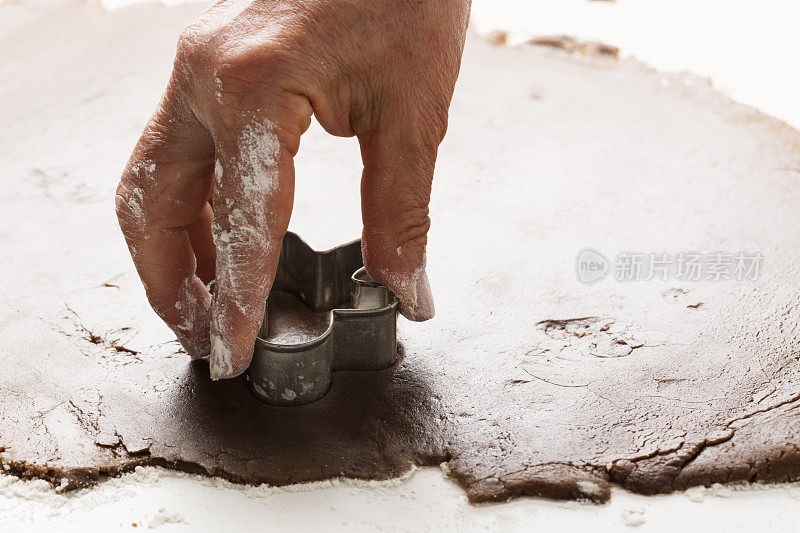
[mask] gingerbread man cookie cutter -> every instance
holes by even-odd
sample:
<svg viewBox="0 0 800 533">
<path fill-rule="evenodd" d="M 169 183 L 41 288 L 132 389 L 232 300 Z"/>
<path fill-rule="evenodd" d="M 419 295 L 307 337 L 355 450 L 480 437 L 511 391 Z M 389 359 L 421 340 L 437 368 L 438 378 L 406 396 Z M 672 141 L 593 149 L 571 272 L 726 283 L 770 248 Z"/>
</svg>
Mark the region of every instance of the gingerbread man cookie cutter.
<svg viewBox="0 0 800 533">
<path fill-rule="evenodd" d="M 292 292 L 313 311 L 328 313 L 327 329 L 316 338 L 296 344 L 279 344 L 267 341 L 269 331 L 268 308 L 255 343 L 253 359 L 248 371 L 248 378 L 253 395 L 269 404 L 279 406 L 295 406 L 310 403 L 323 397 L 330 389 L 333 373 L 339 371 L 378 371 L 392 366 L 397 358 L 396 326 L 398 301 L 393 293 L 370 278 L 363 267 L 360 239 L 326 251 L 316 252 L 296 234 L 287 232 L 284 238 L 276 275 L 272 290 Z"/>
</svg>

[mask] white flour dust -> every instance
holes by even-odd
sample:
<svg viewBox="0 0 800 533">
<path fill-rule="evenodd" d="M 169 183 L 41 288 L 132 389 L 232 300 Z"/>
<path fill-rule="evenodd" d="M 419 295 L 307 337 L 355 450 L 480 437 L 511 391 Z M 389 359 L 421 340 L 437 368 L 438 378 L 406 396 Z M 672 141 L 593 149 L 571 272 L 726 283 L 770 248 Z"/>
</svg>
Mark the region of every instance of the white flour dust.
<svg viewBox="0 0 800 533">
<path fill-rule="evenodd" d="M 238 315 L 255 323 L 263 317 L 266 299 L 265 289 L 269 284 L 266 273 L 260 273 L 256 265 L 267 265 L 277 246 L 269 222 L 269 202 L 278 185 L 277 162 L 281 145 L 275 132 L 276 126 L 266 118 L 252 121 L 243 128 L 232 154 L 218 148 L 215 170 L 215 211 L 212 227 L 212 234 L 217 250 L 216 289 L 212 306 L 210 371 L 212 379 L 231 377 L 237 371 L 236 350 L 231 344 L 230 333 L 242 325 Z"/>
<path fill-rule="evenodd" d="M 643 525 L 646 521 L 645 516 L 645 512 L 644 508 L 630 508 L 622 511 L 621 518 L 623 522 L 626 526 L 633 527 L 637 527 Z"/>
<path fill-rule="evenodd" d="M 713 483 L 710 487 L 698 486 L 692 487 L 683 492 L 686 498 L 693 502 L 698 503 L 704 502 L 707 496 L 711 496 L 719 498 L 728 498 L 732 497 L 735 490 L 740 490 L 743 488 L 749 488 L 749 485 L 735 484 L 723 485 L 719 483 Z"/>
<path fill-rule="evenodd" d="M 585 495 L 589 496 L 600 497 L 603 493 L 603 489 L 596 483 L 589 481 L 578 481 L 577 484 L 578 489 Z"/>
<path fill-rule="evenodd" d="M 162 506 L 148 522 L 148 528 L 153 529 L 157 528 L 166 524 L 188 523 L 180 513 L 168 511 L 164 508 Z"/>
<path fill-rule="evenodd" d="M 310 492 L 326 488 L 344 486 L 376 489 L 381 488 L 399 487 L 417 471 L 415 466 L 399 477 L 388 480 L 365 480 L 346 478 L 337 478 L 321 481 L 282 486 L 235 484 L 220 478 L 201 476 L 158 467 L 148 467 L 138 466 L 131 472 L 115 478 L 109 478 L 96 487 L 87 488 L 61 493 L 48 482 L 40 479 L 22 480 L 12 475 L 0 474 L 0 498 L 17 498 L 27 501 L 37 501 L 46 505 L 52 514 L 70 513 L 82 510 L 86 511 L 104 503 L 106 498 L 102 493 L 108 490 L 117 490 L 134 488 L 138 486 L 152 486 L 163 480 L 191 478 L 197 480 L 202 486 L 224 489 L 238 492 L 250 498 L 266 498 L 280 494 Z M 160 506 L 152 518 L 158 525 L 185 521 L 183 515 Z"/>
</svg>

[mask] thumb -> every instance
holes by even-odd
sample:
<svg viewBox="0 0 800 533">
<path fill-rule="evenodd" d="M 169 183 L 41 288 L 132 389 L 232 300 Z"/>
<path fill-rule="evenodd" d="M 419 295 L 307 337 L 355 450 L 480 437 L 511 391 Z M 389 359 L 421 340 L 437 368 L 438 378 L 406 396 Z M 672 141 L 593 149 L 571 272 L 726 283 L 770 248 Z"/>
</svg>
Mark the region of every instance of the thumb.
<svg viewBox="0 0 800 533">
<path fill-rule="evenodd" d="M 429 211 L 428 207 L 438 142 L 415 141 L 422 137 L 412 134 L 406 135 L 398 131 L 389 133 L 383 131 L 358 135 L 364 168 L 361 185 L 363 231 L 362 252 L 366 270 L 371 277 L 391 290 L 399 299 L 401 313 L 411 321 L 426 321 L 435 315 L 433 297 L 426 270 L 426 255 L 427 235 L 430 225 Z"/>
</svg>

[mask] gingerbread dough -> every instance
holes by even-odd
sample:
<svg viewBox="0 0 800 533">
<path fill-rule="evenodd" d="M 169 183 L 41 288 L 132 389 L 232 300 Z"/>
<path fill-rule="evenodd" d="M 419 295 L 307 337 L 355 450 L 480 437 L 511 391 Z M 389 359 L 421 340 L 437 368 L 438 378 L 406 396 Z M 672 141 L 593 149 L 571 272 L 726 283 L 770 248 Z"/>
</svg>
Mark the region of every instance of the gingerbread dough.
<svg viewBox="0 0 800 533">
<path fill-rule="evenodd" d="M 474 502 L 526 495 L 607 500 L 611 481 L 647 495 L 730 480 L 780 481 L 800 476 L 800 363 L 797 356 L 800 255 L 800 134 L 778 121 L 730 101 L 697 77 L 658 74 L 633 61 L 580 57 L 544 47 L 497 48 L 473 39 L 468 44 L 452 109 L 450 132 L 441 149 L 433 196 L 428 268 L 439 314 L 428 324 L 399 324 L 404 355 L 394 368 L 379 373 L 336 373 L 331 392 L 321 401 L 299 408 L 270 408 L 249 395 L 244 379 L 210 383 L 206 362 L 191 363 L 147 305 L 116 225 L 113 209 L 114 185 L 168 75 L 177 34 L 200 6 L 168 8 L 149 3 L 109 13 L 88 2 L 55 9 L 0 5 L 0 116 L 1 196 L 0 233 L 3 280 L 0 296 L 0 460 L 7 471 L 77 487 L 140 464 L 156 464 L 251 483 L 285 484 L 341 476 L 382 479 L 402 474 L 414 465 L 446 464 Z M 316 126 L 303 138 L 293 229 L 322 249 L 359 235 L 358 155 L 354 140 L 331 139 Z M 647 281 L 580 283 L 575 276 L 575 256 L 587 246 L 612 256 L 621 252 L 742 251 L 763 253 L 764 264 L 756 281 Z"/>
</svg>

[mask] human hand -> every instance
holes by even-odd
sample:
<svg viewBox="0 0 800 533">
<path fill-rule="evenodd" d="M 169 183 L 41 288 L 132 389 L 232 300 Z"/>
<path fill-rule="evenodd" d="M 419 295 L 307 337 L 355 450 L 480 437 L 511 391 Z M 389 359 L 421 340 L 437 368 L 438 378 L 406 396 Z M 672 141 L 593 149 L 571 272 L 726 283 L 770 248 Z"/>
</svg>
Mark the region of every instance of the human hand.
<svg viewBox="0 0 800 533">
<path fill-rule="evenodd" d="M 211 379 L 235 377 L 248 367 L 292 209 L 294 182 L 293 159 L 313 114 L 329 134 L 358 137 L 364 167 L 361 183 L 364 263 L 369 274 L 399 296 L 401 313 L 412 321 L 428 320 L 435 312 L 425 267 L 426 237 L 429 226 L 428 205 L 437 149 L 445 133 L 449 105 L 460 64 L 469 12 L 469 0 L 276 0 L 232 1 L 219 1 L 181 34 L 171 78 L 158 108 L 145 129 L 121 178 L 116 197 L 118 219 L 151 305 L 174 332 L 193 359 L 210 354 Z M 213 301 L 205 285 L 215 278 Z"/>
</svg>

